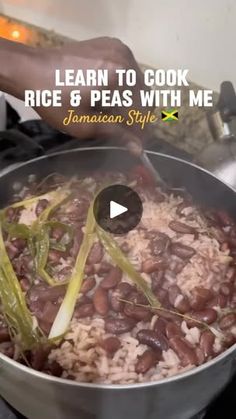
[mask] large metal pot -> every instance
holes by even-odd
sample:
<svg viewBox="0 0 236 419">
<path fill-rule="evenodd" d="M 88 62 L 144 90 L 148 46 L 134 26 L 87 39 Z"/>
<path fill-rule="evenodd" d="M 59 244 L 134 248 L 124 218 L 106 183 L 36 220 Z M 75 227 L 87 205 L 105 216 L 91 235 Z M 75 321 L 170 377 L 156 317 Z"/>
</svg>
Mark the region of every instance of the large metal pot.
<svg viewBox="0 0 236 419">
<path fill-rule="evenodd" d="M 59 378 L 52 377 L 19 364 L 3 355 L 0 355 L 0 394 L 13 406 L 28 418 L 37 419 L 47 418 L 60 419 L 121 419 L 125 418 L 146 419 L 188 419 L 204 409 L 209 403 L 224 387 L 229 381 L 235 369 L 236 346 L 235 345 L 218 357 L 197 368 L 170 378 L 156 382 L 130 385 L 105 385 L 78 383 Z M 91 171 L 99 168 L 124 170 L 136 162 L 135 158 L 128 155 L 126 150 L 106 147 L 104 148 L 82 149 L 65 152 L 33 160 L 28 162 L 0 177 L 0 203 L 3 207 L 11 196 L 13 182 L 23 180 L 30 174 L 34 173 L 42 177 L 51 172 L 58 171 L 65 173 L 73 174 L 81 170 Z M 223 207 L 231 212 L 236 210 L 236 196 L 235 192 L 208 172 L 196 166 L 179 159 L 157 153 L 150 152 L 149 156 L 162 175 L 175 186 L 185 186 L 197 201 L 215 207 Z"/>
</svg>

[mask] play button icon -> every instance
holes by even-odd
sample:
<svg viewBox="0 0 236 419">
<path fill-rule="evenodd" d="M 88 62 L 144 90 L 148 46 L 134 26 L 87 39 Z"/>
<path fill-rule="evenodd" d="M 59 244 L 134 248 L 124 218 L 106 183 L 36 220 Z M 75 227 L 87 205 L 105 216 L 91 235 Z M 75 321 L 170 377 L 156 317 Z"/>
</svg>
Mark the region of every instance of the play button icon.
<svg viewBox="0 0 236 419">
<path fill-rule="evenodd" d="M 138 194 L 130 188 L 124 185 L 112 185 L 102 190 L 97 196 L 94 203 L 94 215 L 96 220 L 100 227 L 109 232 L 115 234 L 124 234 L 135 228 L 141 220 L 142 214 L 142 203 Z"/>
<path fill-rule="evenodd" d="M 128 208 L 127 208 L 122 205 L 121 205 L 114 201 L 110 201 L 110 218 L 112 219 L 128 211 Z"/>
</svg>

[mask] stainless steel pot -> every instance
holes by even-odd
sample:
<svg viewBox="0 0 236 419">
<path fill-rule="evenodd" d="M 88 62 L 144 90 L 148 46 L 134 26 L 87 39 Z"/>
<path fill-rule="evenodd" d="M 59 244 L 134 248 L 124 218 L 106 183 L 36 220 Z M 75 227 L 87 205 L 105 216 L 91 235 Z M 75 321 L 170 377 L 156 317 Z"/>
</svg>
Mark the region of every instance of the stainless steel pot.
<svg viewBox="0 0 236 419">
<path fill-rule="evenodd" d="M 229 381 L 235 369 L 236 344 L 218 357 L 197 368 L 170 378 L 156 382 L 130 385 L 105 385 L 78 383 L 59 378 L 52 377 L 19 364 L 3 355 L 0 355 L 0 394 L 15 408 L 28 418 L 37 419 L 47 418 L 60 419 L 122 419 L 126 418 L 145 419 L 188 419 L 204 409 L 209 403 L 224 387 Z M 33 173 L 41 177 L 55 171 L 73 174 L 79 171 L 89 171 L 100 168 L 119 170 L 127 169 L 138 161 L 135 157 L 130 157 L 126 151 L 122 149 L 105 147 L 106 148 L 80 149 L 36 159 L 28 162 L 0 177 L 0 204 L 5 205 L 12 193 L 12 186 L 15 180 L 25 179 L 28 175 Z M 185 186 L 197 201 L 207 205 L 226 209 L 233 213 L 236 208 L 236 192 L 205 170 L 179 159 L 157 153 L 149 153 L 149 157 L 165 179 L 175 186 Z"/>
</svg>

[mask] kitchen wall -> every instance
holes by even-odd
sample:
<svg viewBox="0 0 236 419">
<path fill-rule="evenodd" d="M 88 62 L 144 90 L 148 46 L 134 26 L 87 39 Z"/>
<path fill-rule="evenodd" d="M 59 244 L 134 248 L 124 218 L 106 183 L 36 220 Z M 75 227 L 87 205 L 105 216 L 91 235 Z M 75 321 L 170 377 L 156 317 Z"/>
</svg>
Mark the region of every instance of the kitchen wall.
<svg viewBox="0 0 236 419">
<path fill-rule="evenodd" d="M 117 1 L 105 0 L 41 0 L 37 1 L 29 0 L 0 0 L 0 12 L 58 32 L 78 40 L 98 36 L 107 35 L 119 37 L 133 49 L 138 60 L 146 64 L 167 68 L 189 68 L 191 79 L 205 86 L 217 89 L 222 80 L 229 79 L 233 81 L 236 87 L 236 65 L 234 39 L 235 39 L 236 5 L 236 0 L 174 0 L 170 1 L 162 0 L 121 0 Z"/>
</svg>

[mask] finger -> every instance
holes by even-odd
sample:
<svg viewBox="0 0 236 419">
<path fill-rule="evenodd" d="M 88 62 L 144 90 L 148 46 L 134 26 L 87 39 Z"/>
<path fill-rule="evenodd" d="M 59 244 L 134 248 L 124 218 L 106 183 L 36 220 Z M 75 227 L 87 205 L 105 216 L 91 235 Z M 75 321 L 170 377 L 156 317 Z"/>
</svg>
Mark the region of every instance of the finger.
<svg viewBox="0 0 236 419">
<path fill-rule="evenodd" d="M 117 125 L 105 125 L 105 124 L 99 126 L 98 130 L 95 135 L 99 137 L 109 138 L 113 138 L 121 145 L 127 148 L 132 154 L 137 155 L 137 156 L 141 154 L 143 149 L 143 140 L 132 131 L 128 129 L 121 125 L 115 124 Z"/>
</svg>

